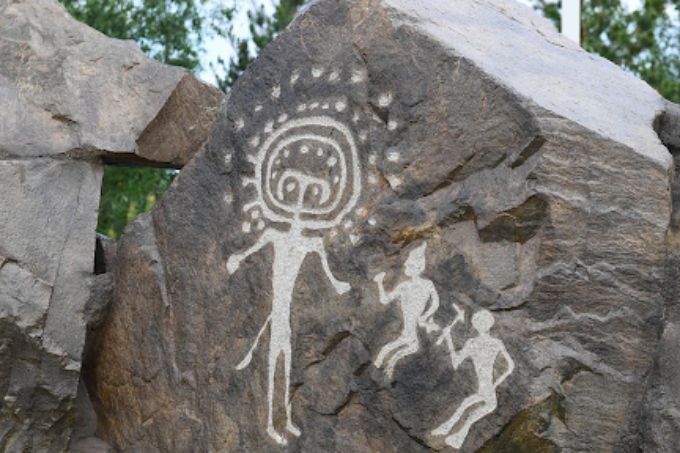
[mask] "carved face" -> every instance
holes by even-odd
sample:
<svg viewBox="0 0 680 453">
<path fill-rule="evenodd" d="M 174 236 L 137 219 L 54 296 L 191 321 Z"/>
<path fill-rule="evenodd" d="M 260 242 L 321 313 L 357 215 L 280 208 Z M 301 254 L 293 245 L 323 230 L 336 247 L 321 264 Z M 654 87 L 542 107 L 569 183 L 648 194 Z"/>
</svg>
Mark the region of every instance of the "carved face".
<svg viewBox="0 0 680 453">
<path fill-rule="evenodd" d="M 474 328 L 481 333 L 487 333 L 493 325 L 495 321 L 492 313 L 487 310 L 481 310 L 473 315 L 471 322 L 472 322 Z"/>
<path fill-rule="evenodd" d="M 405 274 L 410 277 L 416 276 L 424 272 L 426 265 L 425 251 L 426 247 L 426 243 L 423 243 L 421 246 L 411 251 L 408 258 L 405 263 Z"/>
<path fill-rule="evenodd" d="M 351 133 L 347 127 L 330 117 L 319 116 L 290 120 L 280 127 L 263 143 L 255 160 L 256 168 L 256 183 L 264 216 L 274 221 L 302 223 L 308 229 L 330 228 L 338 224 L 357 202 L 361 188 L 361 178 L 357 150 Z"/>
</svg>

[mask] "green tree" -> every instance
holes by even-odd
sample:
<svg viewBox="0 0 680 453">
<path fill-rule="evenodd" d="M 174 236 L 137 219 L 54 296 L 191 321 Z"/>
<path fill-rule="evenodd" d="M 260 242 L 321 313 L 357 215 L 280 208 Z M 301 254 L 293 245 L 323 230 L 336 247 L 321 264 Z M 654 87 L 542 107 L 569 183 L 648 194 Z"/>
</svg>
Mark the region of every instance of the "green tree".
<svg viewBox="0 0 680 453">
<path fill-rule="evenodd" d="M 135 40 L 144 52 L 161 62 L 196 70 L 200 68 L 199 53 L 203 38 L 205 34 L 207 17 L 204 11 L 206 0 L 61 0 L 61 2 L 74 17 L 107 35 L 114 38 Z"/>
<path fill-rule="evenodd" d="M 117 239 L 127 224 L 136 217 L 139 213 L 146 212 L 152 208 L 160 197 L 170 186 L 175 176 L 176 171 L 158 168 L 111 166 L 105 166 L 97 229 L 101 233 Z"/>
<path fill-rule="evenodd" d="M 131 18 L 134 7 L 134 3 L 130 0 L 60 0 L 72 16 L 76 19 L 100 31 L 108 36 L 121 39 L 133 39 Z"/>
<path fill-rule="evenodd" d="M 581 38 L 583 49 L 602 56 L 643 79 L 668 99 L 676 102 L 680 102 L 680 41 L 678 31 L 678 26 L 668 12 L 677 10 L 680 0 L 645 0 L 639 10 L 631 11 L 619 0 L 582 0 L 582 27 Z M 534 7 L 554 22 L 556 26 L 560 26 L 561 0 L 534 0 Z"/>
<path fill-rule="evenodd" d="M 258 9 L 248 11 L 249 29 L 249 36 L 241 38 L 236 37 L 230 29 L 227 34 L 237 54 L 227 63 L 223 58 L 218 58 L 216 64 L 211 64 L 213 72 L 217 73 L 219 67 L 226 76 L 217 78 L 218 85 L 223 91 L 227 92 L 258 54 L 263 49 L 292 21 L 299 9 L 307 0 L 280 0 L 272 16 L 268 16 L 263 5 Z"/>
</svg>

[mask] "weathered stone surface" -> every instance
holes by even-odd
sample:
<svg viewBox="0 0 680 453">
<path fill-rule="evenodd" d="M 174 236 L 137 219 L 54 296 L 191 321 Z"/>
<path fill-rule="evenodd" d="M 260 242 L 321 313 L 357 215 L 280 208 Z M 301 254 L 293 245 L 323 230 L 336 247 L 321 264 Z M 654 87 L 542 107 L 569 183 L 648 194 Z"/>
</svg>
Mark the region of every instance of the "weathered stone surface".
<svg viewBox="0 0 680 453">
<path fill-rule="evenodd" d="M 67 449 L 74 417 L 75 400 L 87 327 L 95 330 L 106 311 L 112 288 L 111 274 L 93 275 L 95 260 L 95 235 L 103 162 L 149 163 L 154 165 L 180 167 L 204 144 L 223 96 L 216 88 L 201 83 L 185 70 L 167 67 L 144 56 L 133 43 L 109 39 L 68 16 L 62 6 L 51 0 L 0 1 L 0 237 L 0 396 L 0 452 L 61 452 Z M 94 448 L 92 439 L 77 448 Z"/>
<path fill-rule="evenodd" d="M 680 442 L 680 383 L 677 378 L 680 367 L 679 333 L 680 327 L 680 313 L 679 309 L 680 293 L 679 289 L 680 277 L 680 180 L 678 173 L 680 169 L 680 106 L 670 104 L 656 125 L 660 139 L 667 146 L 673 157 L 675 165 L 675 172 L 671 189 L 672 201 L 672 211 L 670 223 L 666 238 L 667 251 L 666 282 L 663 293 L 665 303 L 663 316 L 664 328 L 656 353 L 655 367 L 650 377 L 647 392 L 647 406 L 644 421 L 645 436 L 643 446 L 643 451 L 658 452 L 674 452 Z"/>
<path fill-rule="evenodd" d="M 7 355 L 0 368 L 1 393 L 4 397 L 0 412 L 0 451 L 62 451 L 68 443 L 72 410 L 80 369 L 80 357 L 85 336 L 85 324 L 81 314 L 89 293 L 89 280 L 93 267 L 94 239 L 102 166 L 86 162 L 35 159 L 35 160 L 0 160 L 0 183 L 3 195 L 0 199 L 0 252 L 3 256 L 0 272 L 0 321 L 2 325 L 1 341 Z"/>
<path fill-rule="evenodd" d="M 662 98 L 642 82 L 572 45 L 545 22 L 511 0 L 414 3 L 400 0 L 326 0 L 315 3 L 269 46 L 234 88 L 205 149 L 187 165 L 151 215 L 140 217 L 129 226 L 119 244 L 113 303 L 88 380 L 99 419 L 99 433 L 116 448 L 130 452 L 420 451 L 637 452 L 652 437 L 645 422 L 653 417 L 649 384 L 657 368 L 667 382 L 677 365 L 654 362 L 663 328 L 666 241 L 671 213 L 672 158 L 653 129 L 658 114 L 668 108 Z"/>
<path fill-rule="evenodd" d="M 199 82 L 186 70 L 166 66 L 145 56 L 134 43 L 111 39 L 71 18 L 58 2 L 47 0 L 32 0 L 0 3 L 0 96 L 4 107 L 0 113 L 0 157 L 16 156 L 79 155 L 83 153 L 110 153 L 109 160 L 147 159 L 162 165 L 182 166 L 202 144 L 214 120 L 216 109 L 224 96 L 218 89 Z"/>
<path fill-rule="evenodd" d="M 95 411 L 90 400 L 89 395 L 83 380 L 80 381 L 76 401 L 77 407 L 71 439 L 69 453 L 113 453 L 114 451 L 110 446 L 100 439 L 96 437 L 97 420 Z"/>
</svg>

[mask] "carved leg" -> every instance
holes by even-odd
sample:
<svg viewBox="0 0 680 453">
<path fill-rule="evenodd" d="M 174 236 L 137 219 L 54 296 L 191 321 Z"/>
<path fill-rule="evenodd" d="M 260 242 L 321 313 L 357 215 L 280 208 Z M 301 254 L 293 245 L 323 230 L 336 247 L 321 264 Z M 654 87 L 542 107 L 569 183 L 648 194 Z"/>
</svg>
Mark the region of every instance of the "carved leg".
<svg viewBox="0 0 680 453">
<path fill-rule="evenodd" d="M 292 421 L 291 411 L 290 390 L 290 383 L 291 361 L 291 351 L 289 347 L 288 350 L 284 351 L 285 385 L 285 401 L 287 422 L 286 425 L 286 430 L 293 434 L 294 436 L 298 437 L 302 434 L 300 430 Z"/>
<path fill-rule="evenodd" d="M 462 427 L 454 434 L 449 436 L 444 440 L 447 444 L 457 449 L 461 447 L 472 425 L 487 415 L 493 412 L 496 408 L 495 401 L 493 404 L 485 401 L 483 405 L 473 410 Z"/>
<path fill-rule="evenodd" d="M 268 374 L 268 409 L 267 432 L 270 437 L 280 445 L 287 445 L 286 439 L 274 429 L 273 420 L 273 404 L 274 396 L 275 376 L 277 361 L 280 351 L 278 348 L 273 348 L 270 344 L 270 350 L 268 363 L 269 367 Z"/>
<path fill-rule="evenodd" d="M 377 368 L 381 368 L 386 357 L 394 351 L 404 346 L 408 341 L 408 339 L 405 340 L 403 337 L 400 337 L 395 340 L 386 344 L 380 351 L 374 363 Z"/>
<path fill-rule="evenodd" d="M 458 408 L 455 412 L 451 418 L 435 429 L 430 433 L 434 436 L 442 436 L 448 434 L 451 430 L 460 420 L 465 411 L 470 407 L 484 400 L 478 395 L 474 395 L 465 399 Z"/>
<path fill-rule="evenodd" d="M 419 347 L 418 341 L 416 337 L 411 343 L 406 345 L 406 347 L 396 352 L 390 359 L 385 369 L 386 375 L 391 382 L 393 379 L 394 370 L 398 361 L 405 357 L 418 351 Z"/>
</svg>

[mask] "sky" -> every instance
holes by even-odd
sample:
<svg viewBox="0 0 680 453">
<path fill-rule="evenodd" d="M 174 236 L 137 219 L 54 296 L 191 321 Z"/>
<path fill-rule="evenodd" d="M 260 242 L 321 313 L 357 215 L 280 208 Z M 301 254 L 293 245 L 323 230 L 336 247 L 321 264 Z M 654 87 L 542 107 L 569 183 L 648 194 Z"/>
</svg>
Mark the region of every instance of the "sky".
<svg viewBox="0 0 680 453">
<path fill-rule="evenodd" d="M 228 41 L 220 37 L 216 37 L 209 40 L 205 43 L 205 52 L 202 59 L 203 70 L 199 73 L 199 77 L 205 81 L 212 84 L 216 84 L 214 75 L 209 66 L 209 61 L 215 61 L 219 55 L 227 61 L 234 55 L 234 51 Z M 234 20 L 235 26 L 234 33 L 240 36 L 244 36 L 247 32 L 247 8 L 240 8 Z M 253 7 L 258 7 L 263 4 L 269 12 L 273 11 L 271 0 L 252 0 Z M 623 3 L 627 5 L 630 10 L 638 9 L 642 5 L 642 0 L 623 0 Z M 530 6 L 531 4 L 530 0 L 515 0 Z M 246 0 L 232 0 L 237 4 L 241 4 L 246 3 Z"/>
</svg>

